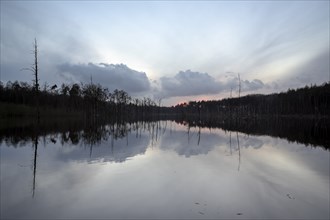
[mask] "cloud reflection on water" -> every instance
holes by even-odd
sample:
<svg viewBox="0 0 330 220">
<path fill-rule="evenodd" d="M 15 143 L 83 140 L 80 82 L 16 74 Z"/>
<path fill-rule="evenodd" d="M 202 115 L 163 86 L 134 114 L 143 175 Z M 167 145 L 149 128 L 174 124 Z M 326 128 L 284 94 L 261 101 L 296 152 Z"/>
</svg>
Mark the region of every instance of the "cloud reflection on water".
<svg viewBox="0 0 330 220">
<path fill-rule="evenodd" d="M 237 145 L 236 132 L 226 132 L 220 129 L 208 129 L 190 128 L 188 137 L 186 126 L 170 123 L 165 130 L 159 129 L 157 139 L 155 131 L 143 130 L 137 132 L 133 130 L 125 137 L 118 138 L 112 142 L 111 138 L 95 142 L 90 155 L 91 142 L 81 140 L 74 145 L 69 141 L 61 143 L 59 135 L 55 144 L 47 141 L 44 147 L 38 147 L 37 180 L 35 198 L 31 196 L 31 171 L 29 167 L 18 166 L 18 164 L 30 164 L 33 153 L 29 147 L 15 148 L 1 144 L 1 209 L 4 217 L 57 218 L 210 218 L 328 218 L 329 192 L 329 153 L 321 148 L 308 148 L 300 144 L 289 143 L 288 141 L 267 136 L 248 136 L 238 132 L 240 146 Z M 239 155 L 238 149 L 240 149 L 241 166 L 238 172 Z M 230 150 L 230 135 L 232 149 Z M 162 121 L 160 128 L 165 125 Z"/>
</svg>

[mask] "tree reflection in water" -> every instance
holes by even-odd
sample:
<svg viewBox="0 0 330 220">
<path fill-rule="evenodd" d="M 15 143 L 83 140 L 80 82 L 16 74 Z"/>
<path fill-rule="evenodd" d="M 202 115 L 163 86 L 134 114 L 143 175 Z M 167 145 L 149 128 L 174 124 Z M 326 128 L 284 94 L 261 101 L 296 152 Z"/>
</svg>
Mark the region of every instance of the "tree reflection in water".
<svg viewBox="0 0 330 220">
<path fill-rule="evenodd" d="M 33 182 L 32 193 L 32 197 L 36 196 L 35 195 L 36 179 L 37 163 L 37 158 L 38 144 L 39 140 L 38 133 L 38 126 L 36 126 L 35 134 L 33 144 L 34 150 L 33 167 Z"/>
<path fill-rule="evenodd" d="M 30 206 L 26 203 L 17 202 L 13 205 L 6 201 L 12 208 L 19 203 L 21 207 L 16 209 L 23 213 L 22 207 L 44 210 L 47 215 L 53 210 L 45 208 L 44 204 L 58 205 L 67 202 L 68 211 L 78 209 L 80 214 L 87 206 L 89 210 L 99 210 L 99 206 L 89 207 L 94 198 L 105 198 L 104 206 L 111 207 L 118 205 L 120 211 L 123 204 L 135 204 L 135 198 L 140 198 L 146 195 L 155 199 L 148 202 L 155 204 L 165 198 L 171 202 L 163 204 L 168 205 L 181 193 L 179 201 L 172 207 L 179 207 L 187 201 L 199 202 L 203 199 L 208 200 L 208 211 L 201 210 L 206 217 L 220 217 L 216 215 L 210 215 L 210 210 L 219 211 L 219 207 L 212 207 L 212 204 L 219 204 L 223 207 L 232 207 L 235 201 L 240 210 L 231 210 L 234 214 L 241 213 L 248 217 L 254 217 L 246 210 L 240 208 L 247 204 L 258 204 L 250 210 L 258 210 L 261 200 L 266 208 L 260 210 L 269 210 L 278 204 L 275 214 L 283 207 L 289 210 L 306 210 L 306 206 L 289 206 L 305 198 L 309 202 L 311 197 L 322 208 L 328 200 L 324 197 L 328 176 L 328 160 L 329 126 L 326 121 L 319 120 L 316 125 L 311 121 L 300 122 L 291 119 L 284 124 L 284 120 L 277 119 L 272 125 L 269 121 L 259 127 L 252 127 L 261 123 L 257 121 L 247 121 L 227 123 L 223 121 L 165 120 L 100 122 L 91 124 L 80 121 L 57 121 L 53 123 L 41 121 L 39 125 L 22 121 L 21 126 L 7 124 L 6 128 L 0 128 L 1 149 L 4 156 L 1 164 L 8 170 L 7 174 L 2 176 L 5 186 L 1 189 L 10 196 L 18 197 L 17 201 L 29 201 Z M 305 144 L 308 148 L 301 145 L 290 144 L 286 141 L 263 136 L 256 137 L 263 134 L 286 138 L 289 142 L 293 141 Z M 27 173 L 15 164 L 25 164 L 32 159 L 33 169 Z M 116 209 L 108 208 L 105 212 L 110 217 Z M 116 201 L 124 194 L 129 197 Z M 188 206 L 181 212 L 187 215 Z M 145 206 L 137 206 L 139 210 L 145 210 Z M 73 201 L 80 201 L 79 208 Z M 256 197 L 255 201 L 250 201 L 250 197 Z M 259 216 L 270 216 L 262 212 Z M 45 148 L 40 147 L 44 141 Z M 62 209 L 63 215 L 68 214 Z M 58 217 L 57 212 L 53 216 Z"/>
<path fill-rule="evenodd" d="M 305 144 L 306 146 L 321 147 L 325 149 L 329 149 L 330 143 L 330 123 L 329 119 L 306 119 L 300 120 L 296 118 L 291 119 L 283 118 L 275 118 L 269 119 L 252 120 L 248 121 L 244 120 L 240 121 L 235 120 L 230 122 L 226 121 L 222 121 L 174 120 L 125 121 L 113 122 L 101 122 L 90 124 L 83 121 L 71 120 L 42 121 L 38 125 L 32 122 L 24 121 L 18 124 L 14 124 L 7 123 L 0 128 L 0 142 L 4 141 L 8 145 L 16 147 L 22 145 L 26 142 L 35 142 L 38 137 L 46 137 L 47 141 L 55 143 L 57 135 L 60 134 L 60 141 L 62 145 L 69 143 L 73 145 L 77 145 L 81 144 L 93 146 L 99 143 L 103 140 L 105 141 L 111 138 L 111 146 L 113 147 L 115 140 L 125 138 L 128 146 L 128 134 L 135 133 L 135 138 L 141 138 L 142 132 L 148 131 L 153 146 L 158 141 L 160 136 L 164 134 L 167 128 L 167 123 L 170 122 L 170 134 L 172 131 L 172 122 L 174 121 L 179 124 L 187 127 L 187 140 L 190 141 L 192 135 L 191 128 L 198 128 L 197 137 L 197 146 L 201 141 L 201 128 L 219 128 L 229 132 L 230 140 L 230 149 L 232 144 L 231 132 L 241 132 L 250 135 L 267 135 L 286 139 L 290 142 L 295 142 Z M 236 138 L 239 145 L 238 134 L 237 133 Z"/>
<path fill-rule="evenodd" d="M 170 122 L 170 135 L 172 135 L 172 121 L 149 120 L 151 121 L 117 121 L 110 123 L 100 122 L 91 124 L 79 121 L 63 121 L 32 123 L 24 122 L 18 125 L 16 124 L 0 129 L 0 142 L 4 141 L 9 146 L 25 146 L 27 142 L 31 142 L 34 148 L 33 161 L 33 177 L 32 196 L 35 197 L 39 137 L 43 137 L 44 141 L 56 144 L 58 138 L 62 146 L 66 144 L 78 146 L 89 146 L 89 159 L 91 160 L 93 156 L 93 147 L 99 146 L 103 140 L 106 144 L 110 137 L 111 153 L 117 162 L 125 161 L 127 157 L 132 156 L 145 151 L 148 146 L 146 144 L 136 151 L 132 149 L 130 153 L 124 152 L 128 155 L 122 155 L 116 159 L 114 155 L 114 150 L 116 141 L 126 139 L 126 148 L 134 148 L 134 146 L 129 146 L 129 135 L 132 134 L 137 139 L 141 139 L 144 134 L 149 134 L 149 138 L 152 148 L 157 142 L 161 136 L 165 134 L 167 127 L 167 123 Z M 276 120 L 246 121 L 241 121 L 237 120 L 228 122 L 222 121 L 180 120 L 175 120 L 175 122 L 184 126 L 187 128 L 187 138 L 188 146 L 193 145 L 190 138 L 195 134 L 191 132 L 191 128 L 197 128 L 197 146 L 206 147 L 201 145 L 201 132 L 202 128 L 220 128 L 229 132 L 229 141 L 230 155 L 232 155 L 232 132 L 236 131 L 236 137 L 238 156 L 238 166 L 237 170 L 240 171 L 241 163 L 241 149 L 238 131 L 250 134 L 262 135 L 264 134 L 277 137 L 286 138 L 289 142 L 293 141 L 316 147 L 321 147 L 329 151 L 329 143 L 330 133 L 329 124 L 327 120 L 305 120 L 301 121 L 296 119 L 289 120 L 275 119 Z M 184 153 L 188 157 L 191 153 L 177 149 L 179 154 Z M 211 149 L 199 149 L 204 153 Z M 131 144 L 134 145 L 136 141 Z"/>
</svg>

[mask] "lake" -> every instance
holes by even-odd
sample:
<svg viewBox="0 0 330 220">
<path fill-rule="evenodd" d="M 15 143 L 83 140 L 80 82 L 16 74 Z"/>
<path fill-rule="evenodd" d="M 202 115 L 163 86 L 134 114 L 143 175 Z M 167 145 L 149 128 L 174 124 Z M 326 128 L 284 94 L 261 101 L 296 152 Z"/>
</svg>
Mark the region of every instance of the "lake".
<svg viewBox="0 0 330 220">
<path fill-rule="evenodd" d="M 175 219 L 292 219 L 329 219 L 329 146 L 328 127 L 308 129 L 315 136 L 308 138 L 306 133 L 294 136 L 295 132 L 289 125 L 294 137 L 266 132 L 244 132 L 242 126 L 238 129 L 185 121 L 164 120 L 159 121 L 116 123 L 93 126 L 85 124 L 81 126 L 73 123 L 66 127 L 57 124 L 47 128 L 41 125 L 10 126 L 0 129 L 1 173 L 1 218 L 6 219 L 28 218 L 35 219 L 74 218 L 81 219 L 110 218 Z M 272 132 L 276 126 L 270 125 Z M 323 132 L 323 138 L 317 135 Z"/>
</svg>

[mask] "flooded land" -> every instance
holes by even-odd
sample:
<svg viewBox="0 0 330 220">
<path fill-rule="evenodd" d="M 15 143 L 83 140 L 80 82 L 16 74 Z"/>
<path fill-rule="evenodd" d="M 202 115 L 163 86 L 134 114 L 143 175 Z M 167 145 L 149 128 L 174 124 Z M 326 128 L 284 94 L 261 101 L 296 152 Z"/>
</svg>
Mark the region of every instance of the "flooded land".
<svg viewBox="0 0 330 220">
<path fill-rule="evenodd" d="M 289 119 L 258 120 L 246 122 L 205 121 L 172 119 L 162 120 L 101 122 L 88 123 L 77 120 L 58 120 L 36 123 L 29 121 L 5 120 L 0 130 L 1 170 L 1 218 L 58 219 L 102 218 L 183 219 L 279 219 L 329 219 L 329 122 L 324 119 L 315 119 L 307 120 Z"/>
<path fill-rule="evenodd" d="M 330 219 L 330 134 L 329 1 L 4 1 L 0 0 L 1 36 L 0 105 L 0 219 L 185 219 Z"/>
</svg>

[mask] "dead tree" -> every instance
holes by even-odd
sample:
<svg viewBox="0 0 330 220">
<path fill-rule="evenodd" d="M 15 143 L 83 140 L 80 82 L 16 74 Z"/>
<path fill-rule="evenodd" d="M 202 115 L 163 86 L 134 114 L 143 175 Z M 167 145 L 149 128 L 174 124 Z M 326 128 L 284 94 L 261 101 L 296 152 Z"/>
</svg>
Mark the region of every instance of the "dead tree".
<svg viewBox="0 0 330 220">
<path fill-rule="evenodd" d="M 34 81 L 33 79 L 35 90 L 36 108 L 37 118 L 37 122 L 39 122 L 40 118 L 39 100 L 39 79 L 38 70 L 39 72 L 38 63 L 38 50 L 37 41 L 35 37 L 33 48 L 34 48 L 33 50 L 34 58 L 34 62 L 30 68 L 24 68 L 21 70 L 28 70 L 32 72 L 33 72 L 34 76 Z"/>
<path fill-rule="evenodd" d="M 37 117 L 38 123 L 40 118 L 39 101 L 39 87 L 38 70 L 38 52 L 37 41 L 35 37 L 34 48 L 34 57 L 35 59 L 33 68 L 35 79 L 35 85 L 36 99 L 37 113 Z"/>
</svg>

